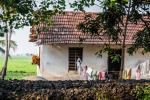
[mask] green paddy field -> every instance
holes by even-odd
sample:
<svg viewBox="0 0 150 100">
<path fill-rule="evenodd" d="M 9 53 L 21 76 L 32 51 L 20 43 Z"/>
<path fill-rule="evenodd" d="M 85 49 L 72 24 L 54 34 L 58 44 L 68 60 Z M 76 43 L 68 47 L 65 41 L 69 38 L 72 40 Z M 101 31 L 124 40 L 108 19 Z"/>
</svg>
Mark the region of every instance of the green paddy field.
<svg viewBox="0 0 150 100">
<path fill-rule="evenodd" d="M 32 65 L 31 63 L 32 61 L 31 57 L 22 57 L 18 56 L 20 57 L 12 57 L 12 59 L 9 58 L 7 70 L 7 74 L 5 78 L 6 79 L 20 79 L 27 76 L 31 76 L 36 75 L 36 65 Z M 2 68 L 4 63 L 4 58 L 2 57 L 0 57 L 0 72 Z"/>
</svg>

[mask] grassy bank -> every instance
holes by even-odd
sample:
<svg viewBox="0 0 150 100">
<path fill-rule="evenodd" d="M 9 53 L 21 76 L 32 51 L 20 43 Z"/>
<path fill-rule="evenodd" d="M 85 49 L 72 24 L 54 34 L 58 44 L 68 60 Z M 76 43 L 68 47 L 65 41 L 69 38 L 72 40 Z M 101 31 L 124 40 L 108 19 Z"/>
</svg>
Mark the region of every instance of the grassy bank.
<svg viewBox="0 0 150 100">
<path fill-rule="evenodd" d="M 20 79 L 26 76 L 36 75 L 36 65 L 32 65 L 31 62 L 31 57 L 12 57 L 12 59 L 9 58 L 8 66 L 7 68 L 7 72 L 6 79 Z M 0 70 L 2 69 L 4 62 L 4 58 L 2 57 L 0 57 Z"/>
</svg>

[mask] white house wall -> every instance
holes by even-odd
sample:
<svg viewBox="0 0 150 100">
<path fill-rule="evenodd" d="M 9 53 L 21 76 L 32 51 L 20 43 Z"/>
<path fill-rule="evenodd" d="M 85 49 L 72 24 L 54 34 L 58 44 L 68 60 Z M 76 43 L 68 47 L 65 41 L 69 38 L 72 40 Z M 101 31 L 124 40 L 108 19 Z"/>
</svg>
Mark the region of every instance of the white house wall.
<svg viewBox="0 0 150 100">
<path fill-rule="evenodd" d="M 102 69 L 106 69 L 107 65 L 107 55 L 105 54 L 104 53 L 103 58 L 98 57 L 94 54 L 99 50 L 99 47 L 96 45 L 90 45 L 91 46 L 89 49 L 89 45 L 84 45 L 65 44 L 61 44 L 59 45 L 42 45 L 41 48 L 41 55 L 40 53 L 41 60 L 41 64 L 38 76 L 41 76 L 48 77 L 52 75 L 57 75 L 68 74 L 68 66 L 69 62 L 68 57 L 68 48 L 71 47 L 83 47 L 83 63 L 90 67 L 95 69 L 98 70 Z"/>
<path fill-rule="evenodd" d="M 40 74 L 42 74 L 41 70 L 38 64 L 37 67 L 37 75 L 39 76 L 43 76 Z M 39 48 L 38 46 L 37 51 L 38 56 L 40 56 L 40 46 Z"/>
<path fill-rule="evenodd" d="M 125 69 L 131 68 L 135 67 L 141 63 L 149 59 L 150 59 L 150 53 L 147 53 L 143 55 L 142 53 L 141 55 L 141 49 L 139 50 L 135 53 L 134 52 L 133 56 L 129 56 L 128 52 L 127 54 L 126 52 L 125 59 Z M 128 45 L 127 47 L 129 47 Z"/>
<path fill-rule="evenodd" d="M 41 60 L 40 64 L 41 62 L 41 67 L 40 67 L 42 71 L 41 70 L 41 75 L 45 77 L 50 77 L 48 76 L 59 74 L 63 74 L 67 73 L 68 67 L 67 68 L 68 64 L 67 58 L 68 56 L 67 52 L 64 48 L 62 49 L 58 48 L 57 46 L 51 45 L 43 45 L 45 46 L 41 46 Z"/>
<path fill-rule="evenodd" d="M 37 73 L 38 73 L 38 76 L 49 77 L 52 75 L 57 75 L 68 74 L 68 62 L 69 64 L 68 53 L 69 52 L 68 49 L 70 47 L 83 47 L 83 63 L 87 65 L 87 66 L 92 68 L 96 70 L 100 70 L 105 71 L 107 68 L 107 64 L 108 56 L 107 54 L 103 54 L 102 59 L 101 57 L 97 57 L 95 54 L 100 48 L 100 46 L 98 45 L 89 45 L 85 44 L 81 45 L 75 44 L 58 44 L 56 45 L 40 45 L 41 49 L 40 54 L 41 60 L 40 64 L 41 62 L 40 68 Z M 134 67 L 135 66 L 140 62 L 142 62 L 148 59 L 150 59 L 150 53 L 147 54 L 143 56 L 141 53 L 140 55 L 138 51 L 134 56 L 129 56 L 126 52 L 125 59 L 125 69 L 128 68 Z M 112 48 L 119 48 L 119 46 L 112 46 Z"/>
</svg>

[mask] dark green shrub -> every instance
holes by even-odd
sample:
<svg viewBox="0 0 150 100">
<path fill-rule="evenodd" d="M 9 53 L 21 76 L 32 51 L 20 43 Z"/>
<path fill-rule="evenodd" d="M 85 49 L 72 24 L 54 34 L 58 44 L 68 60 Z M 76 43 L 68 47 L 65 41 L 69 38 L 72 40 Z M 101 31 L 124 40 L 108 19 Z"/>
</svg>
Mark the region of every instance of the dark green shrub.
<svg viewBox="0 0 150 100">
<path fill-rule="evenodd" d="M 136 89 L 136 96 L 138 100 L 150 100 L 150 86 L 148 86 L 144 88 L 137 86 Z"/>
</svg>

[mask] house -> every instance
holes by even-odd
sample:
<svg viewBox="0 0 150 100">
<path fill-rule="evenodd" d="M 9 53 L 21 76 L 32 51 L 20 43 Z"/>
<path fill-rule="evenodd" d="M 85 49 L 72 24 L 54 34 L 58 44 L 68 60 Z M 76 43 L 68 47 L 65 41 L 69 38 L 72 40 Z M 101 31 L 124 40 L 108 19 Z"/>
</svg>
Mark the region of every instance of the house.
<svg viewBox="0 0 150 100">
<path fill-rule="evenodd" d="M 52 18 L 53 25 L 50 27 L 45 31 L 41 31 L 40 34 L 36 34 L 37 30 L 36 31 L 36 27 L 32 27 L 31 30 L 30 38 L 29 42 L 34 42 L 39 46 L 40 66 L 41 67 L 37 67 L 37 75 L 39 76 L 48 77 L 52 75 L 61 75 L 66 74 L 77 71 L 76 63 L 78 56 L 82 61 L 82 62 L 93 69 L 103 71 L 107 71 L 105 70 L 112 71 L 110 70 L 120 71 L 120 68 L 121 62 L 117 63 L 117 62 L 112 63 L 112 61 L 109 56 L 105 53 L 104 52 L 102 58 L 95 55 L 96 51 L 97 53 L 101 47 L 103 43 L 108 43 L 108 38 L 99 36 L 91 38 L 91 36 L 86 34 L 84 34 L 78 30 L 77 30 L 76 26 L 81 22 L 84 21 L 84 16 L 87 14 L 91 14 L 92 16 L 96 16 L 96 13 L 88 12 L 85 13 L 81 12 L 65 12 L 65 14 L 57 14 L 54 16 Z M 142 50 L 140 50 L 133 55 L 135 56 L 130 56 L 126 51 L 125 56 L 125 69 L 132 68 L 148 59 L 150 59 L 150 53 L 143 55 L 139 52 Z M 130 47 L 133 42 L 132 36 L 134 35 L 136 31 L 142 29 L 142 24 L 138 24 L 137 26 L 132 24 L 129 24 L 129 26 L 127 30 L 126 43 L 126 48 Z M 113 48 L 117 53 L 121 55 L 121 45 L 115 45 L 112 41 L 111 43 L 111 48 Z M 38 27 L 47 27 L 47 25 L 43 23 L 42 23 L 37 26 Z M 81 43 L 79 38 L 83 38 L 86 40 Z"/>
</svg>

